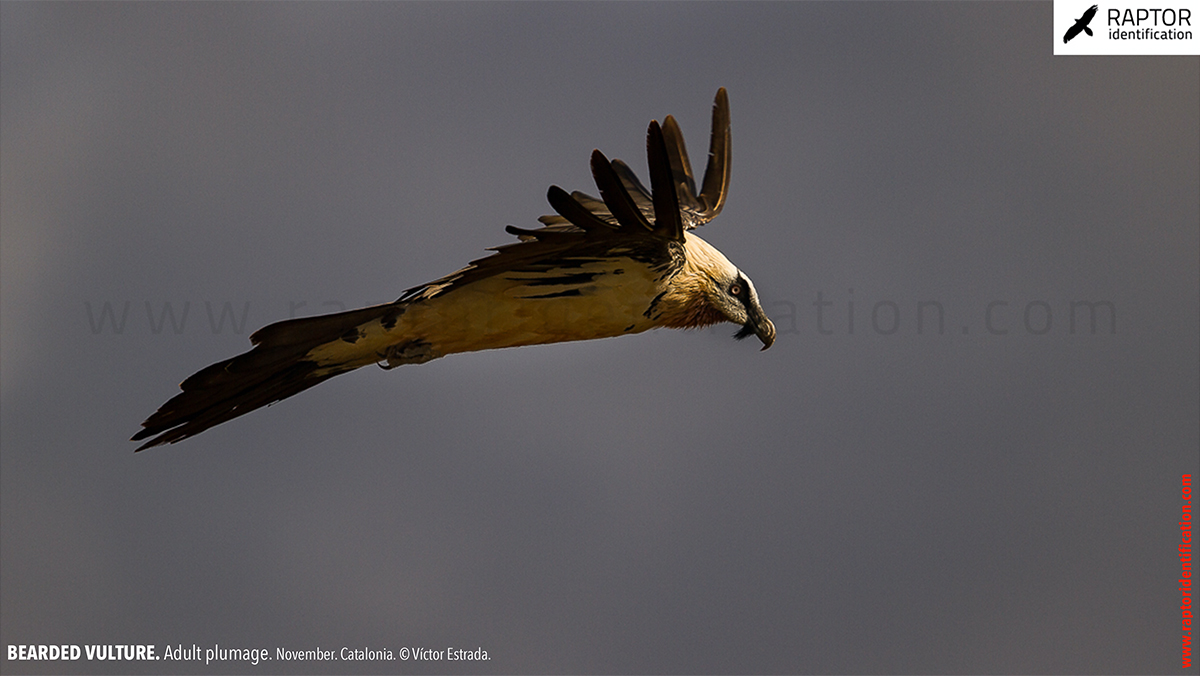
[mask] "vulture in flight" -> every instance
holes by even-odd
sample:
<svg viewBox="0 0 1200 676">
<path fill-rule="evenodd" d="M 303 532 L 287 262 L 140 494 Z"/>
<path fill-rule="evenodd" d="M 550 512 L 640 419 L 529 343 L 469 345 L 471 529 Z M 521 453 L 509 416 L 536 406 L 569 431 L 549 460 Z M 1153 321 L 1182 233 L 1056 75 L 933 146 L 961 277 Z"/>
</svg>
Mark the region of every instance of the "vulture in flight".
<svg viewBox="0 0 1200 676">
<path fill-rule="evenodd" d="M 375 363 L 386 369 L 425 362 L 454 353 L 635 334 L 656 328 L 697 328 L 728 321 L 741 326 L 734 337 L 756 336 L 766 349 L 775 341 L 775 328 L 762 309 L 752 282 L 721 253 L 690 231 L 716 217 L 725 203 L 730 179 L 730 120 L 727 93 L 722 87 L 715 98 L 707 166 L 698 192 L 679 126 L 672 116 L 650 123 L 647 140 L 650 189 L 621 160 L 610 160 L 597 149 L 591 154 L 591 168 L 600 197 L 549 187 L 548 201 L 557 214 L 540 217 L 540 229 L 507 228 L 519 241 L 494 248 L 494 252 L 447 276 L 407 290 L 395 302 L 326 315 L 292 319 L 268 325 L 251 335 L 252 350 L 202 369 L 181 383 L 181 391 L 150 416 L 131 440 L 147 440 L 138 450 L 179 441 L 236 417 L 291 396 L 335 376 Z"/>
</svg>

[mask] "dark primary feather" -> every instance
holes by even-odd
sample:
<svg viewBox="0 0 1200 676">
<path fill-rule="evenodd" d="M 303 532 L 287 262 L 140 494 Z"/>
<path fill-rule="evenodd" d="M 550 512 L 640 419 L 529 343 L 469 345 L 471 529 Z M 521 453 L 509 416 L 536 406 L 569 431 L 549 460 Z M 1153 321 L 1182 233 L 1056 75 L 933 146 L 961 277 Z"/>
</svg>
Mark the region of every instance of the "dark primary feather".
<svg viewBox="0 0 1200 676">
<path fill-rule="evenodd" d="M 591 158 L 591 169 L 602 199 L 610 212 L 624 228 L 636 229 L 641 228 L 647 231 L 653 231 L 654 227 L 649 221 L 646 215 L 637 205 L 609 161 L 599 149 L 593 151 Z"/>
<path fill-rule="evenodd" d="M 664 238 L 680 242 L 684 241 L 684 226 L 679 206 L 678 193 L 675 187 L 667 149 L 662 131 L 657 122 L 651 122 L 647 138 L 647 147 L 655 221 L 654 228 L 657 235 Z"/>
<path fill-rule="evenodd" d="M 710 221 L 720 213 L 727 198 L 731 173 L 731 128 L 727 91 L 722 87 L 718 91 L 714 104 L 712 119 L 712 132 L 705 174 L 699 200 L 703 206 L 702 212 L 698 215 L 703 223 Z M 681 135 L 679 139 L 680 148 L 684 147 Z"/>
<path fill-rule="evenodd" d="M 547 199 L 551 206 L 569 222 L 589 232 L 600 232 L 617 229 L 618 225 L 601 218 L 585 207 L 576 199 L 556 185 L 550 187 L 547 194 Z M 511 233 L 516 234 L 535 235 L 536 231 L 519 229 L 510 226 L 506 229 Z"/>
<path fill-rule="evenodd" d="M 684 228 L 691 229 L 710 221 L 719 214 L 725 202 L 729 187 L 731 172 L 731 134 L 728 98 L 725 88 L 721 88 L 715 97 L 712 115 L 712 130 L 704 177 L 701 191 L 697 194 L 694 176 L 681 131 L 674 117 L 668 114 L 660 128 Z M 653 217 L 655 212 L 650 193 L 624 161 L 613 159 L 609 164 L 637 208 L 646 218 Z M 577 191 L 570 195 L 582 206 L 603 221 L 617 222 L 607 202 Z M 538 218 L 545 226 L 559 225 L 573 221 L 555 207 L 560 215 L 549 215 Z"/>
<path fill-rule="evenodd" d="M 677 122 L 672 115 L 668 115 L 663 122 L 662 129 L 669 156 L 672 172 L 683 207 L 694 213 L 701 211 L 701 206 L 697 197 L 694 177 L 682 134 Z"/>
<path fill-rule="evenodd" d="M 639 209 L 648 214 L 652 214 L 654 210 L 650 192 L 640 181 L 634 172 L 623 160 L 613 159 L 611 165 Z M 596 201 L 597 206 L 604 207 L 603 202 Z"/>
</svg>

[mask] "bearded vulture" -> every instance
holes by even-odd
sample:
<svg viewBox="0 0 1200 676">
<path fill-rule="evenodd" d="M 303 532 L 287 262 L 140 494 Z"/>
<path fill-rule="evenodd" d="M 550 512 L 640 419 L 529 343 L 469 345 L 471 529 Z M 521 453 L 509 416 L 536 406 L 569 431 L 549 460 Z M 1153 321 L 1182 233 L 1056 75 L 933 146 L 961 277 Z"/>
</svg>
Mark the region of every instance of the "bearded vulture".
<svg viewBox="0 0 1200 676">
<path fill-rule="evenodd" d="M 678 124 L 671 116 L 650 123 L 647 142 L 650 191 L 625 163 L 594 150 L 590 166 L 601 197 L 549 187 L 547 200 L 558 214 L 540 217 L 538 229 L 507 228 L 519 241 L 491 249 L 496 252 L 440 279 L 407 290 L 395 302 L 321 316 L 291 319 L 268 325 L 251 335 L 252 350 L 204 368 L 182 382 L 181 391 L 150 416 L 131 440 L 150 439 L 136 450 L 182 440 L 236 417 L 291 396 L 333 377 L 375 363 L 386 369 L 425 362 L 454 353 L 635 334 L 656 328 L 697 328 L 728 321 L 742 326 L 734 337 L 758 336 L 766 350 L 775 341 L 775 328 L 762 309 L 753 284 L 722 253 L 689 231 L 717 216 L 725 203 L 730 179 L 731 136 L 727 93 L 722 87 L 715 97 L 707 165 L 699 193 Z"/>
</svg>

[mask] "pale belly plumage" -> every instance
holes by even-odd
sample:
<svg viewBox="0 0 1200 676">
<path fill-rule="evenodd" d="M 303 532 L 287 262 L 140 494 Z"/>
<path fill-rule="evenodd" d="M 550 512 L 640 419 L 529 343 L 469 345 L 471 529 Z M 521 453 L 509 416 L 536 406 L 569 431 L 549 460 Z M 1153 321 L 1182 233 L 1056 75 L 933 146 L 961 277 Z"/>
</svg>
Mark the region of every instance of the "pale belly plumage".
<svg viewBox="0 0 1200 676">
<path fill-rule="evenodd" d="M 307 358 L 320 364 L 339 365 L 387 362 L 393 365 L 417 363 L 454 353 L 597 338 L 638 333 L 655 327 L 654 321 L 645 314 L 649 305 L 666 287 L 662 275 L 642 262 L 627 258 L 612 258 L 574 263 L 546 270 L 512 270 L 430 298 L 411 302 L 390 327 L 376 319 L 359 327 L 359 337 L 353 341 L 337 340 L 314 348 Z"/>
</svg>

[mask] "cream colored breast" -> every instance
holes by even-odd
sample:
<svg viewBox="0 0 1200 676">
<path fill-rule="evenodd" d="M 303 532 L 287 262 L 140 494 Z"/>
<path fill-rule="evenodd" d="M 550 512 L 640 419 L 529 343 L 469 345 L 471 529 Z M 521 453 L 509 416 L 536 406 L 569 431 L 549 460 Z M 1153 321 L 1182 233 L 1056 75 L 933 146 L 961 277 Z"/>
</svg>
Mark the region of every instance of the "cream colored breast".
<svg viewBox="0 0 1200 676">
<path fill-rule="evenodd" d="M 662 283 L 644 263 L 625 258 L 615 258 L 537 271 L 519 270 L 503 273 L 454 290 L 434 299 L 412 305 L 397 327 L 406 335 L 426 339 L 435 350 L 443 354 L 514 346 L 599 338 L 640 332 L 653 327 L 651 321 L 643 314 L 651 300 L 662 291 Z"/>
</svg>

